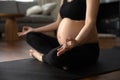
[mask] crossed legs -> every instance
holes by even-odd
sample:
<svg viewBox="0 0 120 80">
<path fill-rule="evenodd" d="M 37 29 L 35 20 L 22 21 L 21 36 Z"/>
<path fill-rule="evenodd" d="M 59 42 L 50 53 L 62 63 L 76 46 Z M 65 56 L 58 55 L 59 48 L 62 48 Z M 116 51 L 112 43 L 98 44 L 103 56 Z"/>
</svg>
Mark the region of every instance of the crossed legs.
<svg viewBox="0 0 120 80">
<path fill-rule="evenodd" d="M 43 55 L 44 55 L 48 54 L 50 50 L 60 45 L 58 44 L 60 43 L 58 43 L 56 38 L 51 37 L 41 33 L 39 33 L 31 32 L 27 34 L 26 37 L 26 41 L 27 41 L 29 45 L 31 45 L 33 49 L 30 49 L 29 52 L 30 56 L 31 56 L 40 61 L 44 61 L 42 59 Z"/>
<path fill-rule="evenodd" d="M 38 60 L 52 65 L 57 67 L 62 68 L 65 66 L 66 68 L 66 66 L 70 68 L 79 68 L 79 66 L 87 65 L 96 63 L 97 59 L 98 61 L 99 53 L 99 47 L 98 43 L 93 43 L 81 45 L 77 46 L 70 50 L 65 52 L 65 53 L 58 57 L 56 53 L 57 53 L 57 50 L 60 46 L 58 42 L 57 43 L 57 39 L 43 34 L 41 33 L 39 33 L 31 32 L 26 35 L 26 40 L 30 46 L 31 45 L 34 48 L 29 51 L 30 55 L 34 57 Z"/>
</svg>

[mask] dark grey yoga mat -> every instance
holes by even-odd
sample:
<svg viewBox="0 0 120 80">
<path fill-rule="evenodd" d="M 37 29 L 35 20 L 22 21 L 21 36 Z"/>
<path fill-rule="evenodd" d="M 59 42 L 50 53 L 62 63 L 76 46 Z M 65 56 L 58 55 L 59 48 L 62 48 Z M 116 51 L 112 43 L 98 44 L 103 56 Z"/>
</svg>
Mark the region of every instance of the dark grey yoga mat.
<svg viewBox="0 0 120 80">
<path fill-rule="evenodd" d="M 80 68 L 80 70 L 78 70 L 70 72 L 66 72 L 62 70 L 56 68 L 52 66 L 42 63 L 39 62 L 33 59 L 26 59 L 13 61 L 5 62 L 1 62 L 0 65 L 0 80 L 74 80 L 90 76 L 93 76 L 106 73 L 113 71 L 120 70 L 120 47 L 114 47 L 114 48 L 107 50 L 101 50 L 101 51 L 98 63 L 95 65 L 88 66 L 86 67 Z"/>
</svg>

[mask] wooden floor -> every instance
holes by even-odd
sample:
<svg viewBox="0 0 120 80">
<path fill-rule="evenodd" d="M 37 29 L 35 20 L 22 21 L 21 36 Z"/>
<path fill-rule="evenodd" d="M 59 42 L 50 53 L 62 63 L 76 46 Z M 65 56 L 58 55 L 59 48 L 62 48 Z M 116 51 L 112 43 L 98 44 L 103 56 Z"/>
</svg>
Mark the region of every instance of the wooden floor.
<svg viewBox="0 0 120 80">
<path fill-rule="evenodd" d="M 8 61 L 17 60 L 29 58 L 31 58 L 28 53 L 28 51 L 31 47 L 22 39 L 23 40 L 20 40 L 15 43 L 9 44 L 4 41 L 5 40 L 0 40 L 0 62 Z M 81 80 L 120 80 L 120 71 L 117 71 L 109 73 L 103 75 L 95 76 L 83 79 Z M 103 40 L 100 41 L 101 49 L 106 49 L 111 48 L 115 46 L 120 46 L 120 38 L 116 38 L 114 41 L 108 40 L 109 41 Z M 111 47 L 110 45 L 111 43 Z"/>
</svg>

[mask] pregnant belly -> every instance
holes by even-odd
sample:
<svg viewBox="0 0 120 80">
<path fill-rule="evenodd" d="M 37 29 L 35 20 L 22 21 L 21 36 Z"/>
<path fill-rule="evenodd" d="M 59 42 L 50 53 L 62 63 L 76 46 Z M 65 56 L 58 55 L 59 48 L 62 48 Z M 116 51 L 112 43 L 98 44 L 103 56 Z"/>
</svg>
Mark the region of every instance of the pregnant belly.
<svg viewBox="0 0 120 80">
<path fill-rule="evenodd" d="M 84 24 L 84 21 L 74 21 L 70 19 L 66 18 L 64 18 L 61 22 L 58 29 L 57 36 L 58 42 L 62 45 L 64 42 L 65 44 L 66 39 L 70 38 L 74 39 L 78 34 L 82 28 Z"/>
</svg>

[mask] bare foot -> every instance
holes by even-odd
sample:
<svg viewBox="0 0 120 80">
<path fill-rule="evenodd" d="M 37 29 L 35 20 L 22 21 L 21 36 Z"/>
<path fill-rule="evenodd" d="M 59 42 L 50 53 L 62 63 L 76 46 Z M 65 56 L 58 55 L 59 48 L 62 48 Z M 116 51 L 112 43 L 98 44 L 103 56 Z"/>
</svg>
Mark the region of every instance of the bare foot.
<svg viewBox="0 0 120 80">
<path fill-rule="evenodd" d="M 44 55 L 39 52 L 33 49 L 30 49 L 29 51 L 29 55 L 42 62 L 42 56 Z"/>
</svg>

